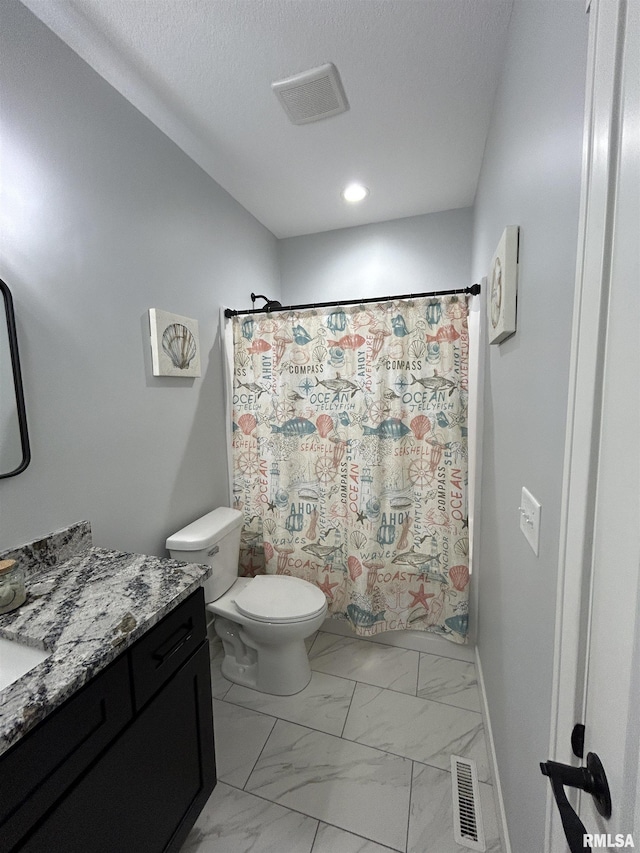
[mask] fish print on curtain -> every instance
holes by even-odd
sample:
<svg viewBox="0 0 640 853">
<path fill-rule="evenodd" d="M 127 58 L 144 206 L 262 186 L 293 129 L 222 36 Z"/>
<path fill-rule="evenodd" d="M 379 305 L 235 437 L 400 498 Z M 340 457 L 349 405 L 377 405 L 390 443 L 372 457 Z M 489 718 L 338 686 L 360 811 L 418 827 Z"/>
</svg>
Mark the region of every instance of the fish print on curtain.
<svg viewBox="0 0 640 853">
<path fill-rule="evenodd" d="M 456 296 L 393 301 L 341 308 L 234 317 L 233 501 L 244 515 L 240 573 L 248 576 L 262 572 L 295 575 L 317 584 L 326 595 L 332 617 L 348 621 L 357 634 L 366 636 L 389 630 L 411 628 L 433 632 L 460 643 L 467 641 L 468 616 L 467 433 L 468 364 L 467 301 Z"/>
</svg>

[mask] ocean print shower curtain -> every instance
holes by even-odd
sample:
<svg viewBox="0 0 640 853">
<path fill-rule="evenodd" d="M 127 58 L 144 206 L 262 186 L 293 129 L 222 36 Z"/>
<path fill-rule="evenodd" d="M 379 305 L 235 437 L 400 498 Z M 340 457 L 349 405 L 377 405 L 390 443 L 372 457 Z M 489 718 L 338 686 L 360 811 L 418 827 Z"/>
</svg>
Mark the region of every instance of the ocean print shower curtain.
<svg viewBox="0 0 640 853">
<path fill-rule="evenodd" d="M 454 296 L 391 301 L 346 307 L 238 316 L 233 319 L 233 503 L 244 515 L 240 574 L 277 573 L 294 575 L 315 583 L 326 595 L 332 617 L 348 621 L 355 633 L 366 636 L 389 630 L 411 628 L 433 632 L 460 643 L 466 641 L 468 623 L 467 424 L 468 372 L 467 298 Z"/>
</svg>

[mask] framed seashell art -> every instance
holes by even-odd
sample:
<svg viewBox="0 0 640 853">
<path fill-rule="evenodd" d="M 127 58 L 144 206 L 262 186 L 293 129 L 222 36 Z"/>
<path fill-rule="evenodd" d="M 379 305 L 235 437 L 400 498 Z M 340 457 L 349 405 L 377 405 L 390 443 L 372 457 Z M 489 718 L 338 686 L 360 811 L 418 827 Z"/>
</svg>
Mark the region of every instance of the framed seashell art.
<svg viewBox="0 0 640 853">
<path fill-rule="evenodd" d="M 516 332 L 516 308 L 519 238 L 519 226 L 508 226 L 503 233 L 491 263 L 488 281 L 489 286 L 487 295 L 488 337 L 490 344 L 499 344 Z"/>
<path fill-rule="evenodd" d="M 197 320 L 177 315 L 157 309 L 149 309 L 150 333 L 152 357 L 152 371 L 154 376 L 201 377 L 199 336 Z"/>
</svg>

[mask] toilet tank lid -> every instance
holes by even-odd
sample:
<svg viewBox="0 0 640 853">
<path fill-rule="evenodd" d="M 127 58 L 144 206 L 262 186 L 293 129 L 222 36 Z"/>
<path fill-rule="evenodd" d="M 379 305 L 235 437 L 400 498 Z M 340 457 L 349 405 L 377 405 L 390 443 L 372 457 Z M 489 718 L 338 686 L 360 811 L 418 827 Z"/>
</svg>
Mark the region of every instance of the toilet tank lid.
<svg viewBox="0 0 640 853">
<path fill-rule="evenodd" d="M 166 541 L 166 549 L 172 551 L 197 551 L 208 547 L 242 524 L 243 515 L 240 511 L 225 507 L 220 507 L 191 523 L 169 537 Z"/>
</svg>

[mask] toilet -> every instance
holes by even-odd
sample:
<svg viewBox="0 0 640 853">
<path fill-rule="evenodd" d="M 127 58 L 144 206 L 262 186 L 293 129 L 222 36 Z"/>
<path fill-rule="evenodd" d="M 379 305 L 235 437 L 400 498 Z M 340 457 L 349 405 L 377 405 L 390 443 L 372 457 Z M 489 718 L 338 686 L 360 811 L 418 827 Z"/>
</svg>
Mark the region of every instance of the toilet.
<svg viewBox="0 0 640 853">
<path fill-rule="evenodd" d="M 204 584 L 206 607 L 214 616 L 214 627 L 224 646 L 223 675 L 232 682 L 269 694 L 290 695 L 301 691 L 311 680 L 311 671 L 304 640 L 321 627 L 327 612 L 327 601 L 321 590 L 303 579 L 282 575 L 259 575 L 253 578 L 241 578 L 237 576 L 243 514 L 231 508 L 217 508 L 166 539 L 166 548 L 174 560 L 212 565 L 212 575 Z"/>
</svg>

